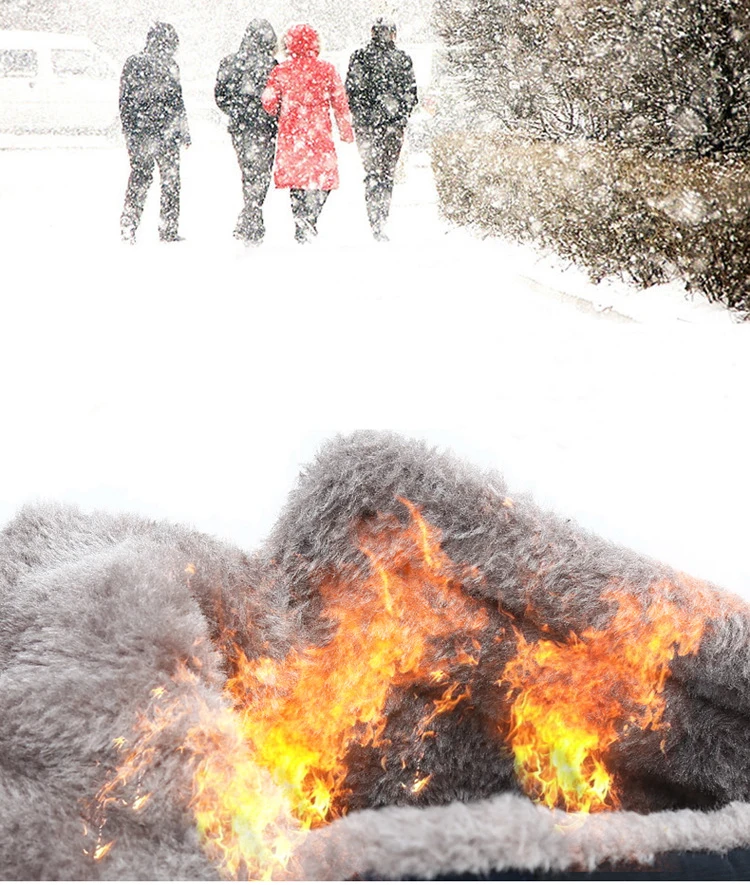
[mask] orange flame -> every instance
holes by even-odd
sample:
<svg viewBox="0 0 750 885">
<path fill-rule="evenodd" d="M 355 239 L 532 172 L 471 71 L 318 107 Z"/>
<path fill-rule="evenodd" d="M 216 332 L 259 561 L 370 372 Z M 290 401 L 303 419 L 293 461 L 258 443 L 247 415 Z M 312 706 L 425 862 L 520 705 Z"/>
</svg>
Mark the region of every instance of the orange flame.
<svg viewBox="0 0 750 885">
<path fill-rule="evenodd" d="M 253 749 L 247 742 L 241 715 L 229 706 L 212 708 L 206 704 L 198 677 L 184 665 L 180 665 L 170 684 L 152 689 L 149 709 L 139 716 L 132 745 L 121 737 L 112 742 L 121 751 L 122 759 L 114 775 L 98 792 L 94 814 L 96 846 L 87 852 L 96 862 L 105 857 L 115 843 L 102 841 L 110 806 L 129 807 L 133 813 L 141 813 L 152 798 L 152 792 L 142 792 L 142 785 L 159 756 L 159 746 L 173 743 L 165 734 L 172 732 L 181 739 L 180 747 L 193 771 L 192 796 L 186 796 L 186 803 L 191 807 L 208 856 L 217 863 L 223 874 L 236 878 L 269 878 L 273 871 L 284 868 L 295 846 L 303 838 L 299 821 L 293 815 L 286 796 L 265 770 L 257 764 Z"/>
<path fill-rule="evenodd" d="M 631 728 L 656 730 L 666 728 L 663 689 L 675 654 L 684 655 L 697 652 L 703 633 L 706 615 L 690 613 L 664 598 L 654 602 L 645 610 L 633 596 L 612 590 L 601 597 L 616 601 L 619 607 L 609 626 L 604 630 L 587 629 L 579 637 L 572 633 L 564 645 L 547 639 L 531 644 L 517 631 L 518 650 L 516 658 L 506 666 L 500 683 L 509 685 L 512 698 L 510 743 L 516 760 L 516 771 L 526 792 L 549 806 L 561 806 L 570 811 L 595 811 L 619 807 L 617 791 L 604 760 L 607 750 Z"/>
<path fill-rule="evenodd" d="M 231 633 L 221 637 L 223 648 L 231 648 L 234 675 L 226 682 L 224 706 L 210 706 L 200 680 L 185 664 L 168 684 L 152 689 L 148 710 L 139 717 L 133 741 L 116 740 L 123 761 L 97 797 L 96 846 L 87 853 L 96 859 L 114 846 L 104 841 L 107 808 L 115 801 L 134 814 L 148 814 L 157 800 L 148 778 L 162 746 L 173 746 L 176 735 L 193 776 L 185 802 L 193 812 L 205 851 L 224 876 L 263 879 L 293 875 L 294 852 L 309 831 L 347 812 L 347 755 L 354 745 L 377 747 L 383 742 L 389 693 L 395 687 L 417 683 L 441 692 L 414 728 L 415 745 L 434 737 L 433 721 L 472 699 L 467 669 L 480 665 L 480 635 L 490 626 L 487 608 L 464 592 L 463 583 L 480 577 L 476 569 L 455 565 L 440 547 L 440 534 L 410 502 L 400 499 L 412 518 L 405 528 L 393 517 L 379 515 L 360 526 L 357 541 L 368 566 L 354 576 L 326 580 L 321 586 L 322 620 L 332 624 L 326 644 L 294 650 L 282 660 L 267 657 L 251 660 L 231 644 Z M 695 652 L 702 637 L 703 617 L 688 615 L 671 602 L 655 603 L 645 610 L 628 593 L 611 591 L 602 598 L 617 601 L 618 610 L 605 630 L 590 629 L 562 644 L 546 640 L 531 645 L 517 630 L 517 657 L 506 666 L 500 680 L 512 701 L 510 738 L 521 783 L 531 797 L 572 810 L 593 811 L 617 806 L 617 790 L 604 762 L 607 750 L 628 728 L 664 729 L 662 692 L 673 656 Z M 402 786 L 410 794 L 429 793 L 432 774 L 417 765 Z M 380 764 L 390 764 L 385 752 Z"/>
<path fill-rule="evenodd" d="M 373 531 L 362 530 L 359 543 L 370 564 L 370 575 L 358 586 L 348 581 L 327 582 L 321 589 L 325 605 L 323 616 L 338 625 L 327 645 L 290 654 L 284 661 L 240 659 L 238 675 L 227 686 L 241 708 L 244 738 L 255 748 L 255 759 L 287 793 L 293 812 L 304 827 L 319 826 L 345 810 L 346 753 L 353 744 L 377 746 L 387 721 L 384 712 L 388 693 L 395 684 L 422 679 L 428 682 L 434 669 L 450 667 L 438 639 L 485 629 L 489 617 L 482 606 L 461 592 L 458 570 L 439 547 L 439 536 L 410 503 L 406 502 L 413 520 L 408 529 L 380 523 Z"/>
<path fill-rule="evenodd" d="M 451 680 L 455 666 L 477 665 L 479 644 L 473 642 L 473 656 L 462 646 L 490 623 L 485 607 L 462 592 L 461 582 L 470 570 L 457 568 L 439 547 L 440 535 L 409 501 L 402 500 L 412 518 L 406 529 L 392 519 L 381 517 L 359 531 L 360 548 L 370 564 L 364 579 L 329 581 L 322 586 L 323 614 L 336 628 L 327 644 L 290 653 L 284 660 L 265 658 L 250 661 L 237 649 L 236 672 L 226 685 L 229 707 L 220 713 L 202 706 L 197 694 L 184 694 L 185 683 L 197 679 L 184 668 L 178 675 L 183 701 L 161 704 L 170 693 L 161 688 L 153 691 L 152 708 L 138 723 L 138 739 L 98 798 L 102 808 L 129 782 L 136 783 L 151 763 L 158 735 L 186 714 L 199 722 L 188 729 L 181 745 L 194 765 L 192 808 L 206 852 L 226 876 L 264 878 L 285 874 L 292 852 L 310 828 L 322 825 L 346 811 L 346 754 L 353 745 L 378 746 L 386 724 L 385 703 L 392 686 L 422 680 L 426 684 Z M 470 696 L 455 679 L 414 734 L 419 741 L 428 735 L 423 726 Z M 427 788 L 432 775 L 420 772 L 408 789 L 418 794 Z M 135 813 L 148 799 L 128 802 Z"/>
</svg>

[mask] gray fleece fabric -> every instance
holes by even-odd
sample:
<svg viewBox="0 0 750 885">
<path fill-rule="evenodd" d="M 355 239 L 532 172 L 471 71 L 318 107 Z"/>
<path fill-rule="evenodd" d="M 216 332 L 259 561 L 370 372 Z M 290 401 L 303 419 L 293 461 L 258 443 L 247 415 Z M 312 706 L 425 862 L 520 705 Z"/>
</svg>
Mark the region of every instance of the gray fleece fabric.
<svg viewBox="0 0 750 885">
<path fill-rule="evenodd" d="M 301 879 L 398 878 L 510 870 L 583 872 L 606 862 L 649 861 L 662 851 L 725 851 L 750 846 L 750 607 L 738 598 L 584 531 L 574 523 L 508 491 L 502 479 L 419 442 L 386 433 L 362 432 L 331 440 L 305 469 L 264 546 L 251 554 L 182 526 L 49 504 L 24 508 L 0 535 L 0 871 L 3 879 L 213 879 L 220 874 L 202 848 L 190 804 L 193 769 L 185 751 L 185 736 L 201 711 L 223 712 L 229 703 L 223 687 L 234 671 L 238 646 L 248 658 L 284 658 L 293 647 L 326 646 L 333 626 L 323 615 L 322 584 L 332 581 L 351 589 L 351 606 L 366 605 L 359 587 L 371 568 L 360 539 L 411 525 L 409 501 L 440 534 L 440 547 L 457 566 L 451 582 L 481 616 L 472 628 L 440 633 L 444 651 L 471 642 L 472 664 L 456 658 L 447 677 L 465 689 L 461 701 L 430 723 L 430 738 L 415 748 L 415 726 L 445 690 L 428 680 L 394 684 L 388 696 L 386 724 L 377 746 L 352 747 L 347 758 L 347 815 L 311 833 L 296 851 L 290 874 Z M 581 816 L 548 809 L 524 796 L 509 749 L 509 691 L 499 678 L 521 644 L 546 640 L 561 645 L 589 630 L 608 630 L 616 621 L 615 591 L 627 594 L 640 621 L 659 614 L 706 624 L 696 653 L 675 656 L 664 687 L 666 728 L 628 729 L 606 755 L 623 810 Z M 142 808 L 96 800 L 121 758 L 116 737 L 129 738 L 157 690 L 179 713 L 151 743 L 152 758 L 131 789 L 150 798 Z M 419 793 L 403 788 L 423 771 L 432 777 Z M 621 642 L 627 645 L 633 624 L 623 624 Z M 404 568 L 394 550 L 392 568 Z"/>
</svg>

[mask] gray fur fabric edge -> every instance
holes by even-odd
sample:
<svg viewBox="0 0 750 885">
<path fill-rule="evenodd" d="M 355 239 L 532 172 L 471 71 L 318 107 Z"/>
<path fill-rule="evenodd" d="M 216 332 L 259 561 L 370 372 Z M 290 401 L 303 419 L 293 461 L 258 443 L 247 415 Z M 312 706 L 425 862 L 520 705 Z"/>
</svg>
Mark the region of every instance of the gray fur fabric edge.
<svg viewBox="0 0 750 885">
<path fill-rule="evenodd" d="M 517 870 L 541 872 L 591 871 L 603 863 L 636 862 L 649 865 L 657 854 L 670 851 L 702 851 L 723 853 L 750 845 L 750 803 L 733 803 L 712 813 L 683 810 L 644 815 L 631 812 L 601 813 L 583 817 L 546 809 L 521 796 L 503 795 L 488 800 L 424 808 L 389 808 L 359 811 L 311 834 L 297 855 L 297 877 L 312 880 L 339 880 L 365 877 L 388 879 L 432 879 L 439 876 L 469 874 L 481 877 L 493 871 Z"/>
</svg>

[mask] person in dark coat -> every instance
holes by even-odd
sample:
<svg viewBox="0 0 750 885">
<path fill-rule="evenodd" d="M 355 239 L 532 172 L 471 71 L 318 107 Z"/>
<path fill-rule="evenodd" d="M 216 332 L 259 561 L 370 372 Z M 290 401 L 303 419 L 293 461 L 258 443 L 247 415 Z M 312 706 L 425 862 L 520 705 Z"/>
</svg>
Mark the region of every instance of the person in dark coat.
<svg viewBox="0 0 750 885">
<path fill-rule="evenodd" d="M 177 33 L 172 25 L 158 21 L 149 31 L 144 51 L 127 59 L 121 75 L 119 106 L 122 125 L 130 160 L 131 168 L 121 220 L 121 234 L 124 241 L 133 242 L 139 225 L 147 193 L 153 179 L 154 166 L 158 165 L 161 184 L 159 235 L 163 242 L 182 240 L 178 233 L 180 201 L 180 145 L 189 146 L 190 140 L 178 66 L 174 57 L 179 42 Z"/>
<path fill-rule="evenodd" d="M 238 52 L 224 58 L 219 67 L 215 88 L 215 99 L 218 106 L 229 118 L 228 129 L 237 157 L 241 173 L 244 204 L 234 232 L 235 237 L 250 244 L 261 243 L 265 230 L 262 208 L 270 185 L 278 126 L 277 118 L 264 111 L 260 98 L 269 76 L 276 64 L 277 36 L 269 22 L 263 19 L 254 19 L 247 27 Z"/>
<path fill-rule="evenodd" d="M 396 167 L 402 148 L 407 120 L 419 101 L 411 57 L 395 46 L 396 25 L 379 18 L 372 26 L 370 42 L 363 48 L 355 51 L 351 56 L 345 83 L 350 108 L 352 113 L 357 144 L 365 170 L 365 196 L 368 218 L 374 237 L 378 240 L 387 240 L 384 227 L 389 215 Z"/>
</svg>

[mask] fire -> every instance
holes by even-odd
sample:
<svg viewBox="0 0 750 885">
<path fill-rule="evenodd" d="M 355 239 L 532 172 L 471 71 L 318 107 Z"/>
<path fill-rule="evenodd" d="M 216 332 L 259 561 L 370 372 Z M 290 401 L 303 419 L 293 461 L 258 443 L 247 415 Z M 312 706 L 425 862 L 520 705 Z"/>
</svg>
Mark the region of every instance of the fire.
<svg viewBox="0 0 750 885">
<path fill-rule="evenodd" d="M 229 877 L 266 879 L 286 867 L 294 849 L 304 839 L 304 830 L 289 801 L 288 795 L 258 761 L 251 745 L 247 743 L 243 719 L 235 710 L 230 709 L 221 717 L 202 717 L 199 725 L 189 731 L 185 745 L 192 758 L 198 760 L 193 783 L 192 807 L 199 833 L 208 856 L 216 862 L 222 872 Z"/>
<path fill-rule="evenodd" d="M 428 725 L 432 723 L 439 715 L 451 711 L 457 707 L 462 701 L 470 699 L 471 695 L 470 687 L 466 686 L 461 686 L 460 682 L 454 682 L 447 688 L 439 699 L 433 702 L 433 710 L 421 719 L 419 730 L 422 731 Z"/>
<path fill-rule="evenodd" d="M 355 536 L 364 564 L 321 583 L 322 619 L 331 624 L 330 637 L 324 644 L 296 649 L 283 658 L 247 659 L 226 630 L 219 645 L 231 651 L 232 676 L 226 683 L 222 705 L 198 678 L 199 662 L 185 662 L 168 682 L 153 689 L 147 709 L 138 717 L 132 738 L 115 740 L 122 761 L 97 797 L 90 821 L 96 844 L 86 851 L 96 861 L 117 846 L 105 838 L 107 814 L 113 803 L 133 814 L 158 813 L 151 775 L 158 767 L 160 747 L 180 745 L 187 773 L 185 806 L 192 811 L 205 853 L 225 877 L 264 879 L 294 876 L 294 854 L 310 829 L 327 824 L 347 811 L 347 757 L 354 746 L 382 748 L 381 765 L 407 767 L 407 760 L 389 758 L 384 739 L 389 695 L 395 687 L 418 684 L 439 694 L 414 725 L 412 766 L 402 785 L 406 793 L 429 796 L 432 773 L 424 768 L 418 749 L 435 736 L 433 722 L 464 704 L 472 704 L 472 675 L 482 666 L 482 637 L 487 642 L 490 619 L 485 605 L 464 592 L 464 583 L 481 577 L 475 569 L 454 564 L 440 547 L 440 534 L 409 501 L 400 499 L 411 517 L 405 527 L 395 517 L 381 514 L 360 524 Z M 703 619 L 666 600 L 645 608 L 626 593 L 612 590 L 602 597 L 617 602 L 617 610 L 606 630 L 589 629 L 561 644 L 547 639 L 532 644 L 516 629 L 517 655 L 503 670 L 488 675 L 507 689 L 511 707 L 511 743 L 519 779 L 530 797 L 571 810 L 594 811 L 617 806 L 617 788 L 605 764 L 607 749 L 629 729 L 665 729 L 663 690 L 673 656 L 695 652 L 701 640 Z M 653 597 L 675 598 L 665 591 Z"/>
<path fill-rule="evenodd" d="M 92 815 L 97 843 L 87 853 L 96 861 L 103 859 L 117 842 L 103 842 L 110 807 L 128 807 L 134 813 L 141 813 L 153 798 L 153 792 L 142 790 L 163 743 L 169 745 L 169 732 L 181 737 L 180 749 L 192 771 L 192 795 L 186 797 L 208 855 L 225 875 L 235 878 L 269 878 L 272 871 L 285 866 L 294 848 L 303 838 L 299 821 L 293 814 L 285 794 L 257 762 L 252 748 L 247 743 L 241 715 L 229 705 L 217 708 L 207 706 L 197 675 L 181 664 L 169 685 L 153 688 L 149 707 L 138 719 L 132 743 L 120 736 L 113 742 L 123 756 L 115 774 L 98 792 Z"/>
<path fill-rule="evenodd" d="M 423 777 L 417 777 L 412 785 L 410 789 L 412 793 L 420 793 L 429 783 L 432 778 L 432 774 L 429 774 Z"/>
<path fill-rule="evenodd" d="M 561 806 L 570 811 L 590 812 L 619 807 L 616 785 L 604 762 L 608 748 L 632 728 L 658 730 L 667 728 L 663 690 L 674 656 L 696 653 L 703 634 L 706 615 L 689 612 L 663 597 L 646 608 L 629 594 L 610 590 L 602 596 L 617 603 L 617 611 L 606 630 L 587 629 L 579 637 L 572 633 L 563 645 L 546 639 L 531 644 L 516 630 L 518 654 L 506 667 L 501 678 L 512 698 L 510 743 L 515 757 L 517 773 L 526 792 L 551 807 Z"/>
<path fill-rule="evenodd" d="M 345 579 L 323 585 L 324 615 L 338 626 L 327 645 L 293 653 L 283 661 L 240 659 L 239 673 L 227 686 L 241 708 L 245 738 L 255 749 L 255 759 L 285 791 L 303 827 L 317 827 L 345 811 L 346 756 L 352 744 L 378 746 L 386 724 L 385 705 L 392 686 L 422 680 L 429 682 L 437 669 L 450 669 L 454 648 L 447 659 L 441 639 L 475 633 L 487 627 L 488 617 L 484 608 L 461 591 L 460 572 L 440 549 L 439 536 L 407 501 L 413 523 L 405 530 L 386 521 L 360 531 L 360 547 L 370 563 L 369 576 L 357 587 Z M 444 709 L 455 707 L 456 699 Z"/>
<path fill-rule="evenodd" d="M 207 709 L 197 692 L 184 691 L 196 677 L 183 668 L 175 679 L 181 701 L 169 702 L 172 693 L 162 687 L 154 691 L 150 710 L 139 721 L 135 743 L 127 749 L 113 780 L 98 795 L 101 810 L 132 783 L 138 792 L 141 777 L 151 764 L 159 735 L 187 716 L 198 721 L 187 730 L 181 746 L 194 770 L 190 803 L 206 851 L 227 877 L 269 878 L 287 874 L 291 855 L 309 829 L 323 825 L 346 811 L 346 756 L 353 744 L 378 747 L 386 724 L 386 702 L 392 687 L 409 683 L 450 683 L 423 721 L 415 725 L 415 741 L 430 736 L 424 726 L 470 697 L 468 688 L 452 676 L 456 667 L 476 666 L 480 647 L 475 636 L 489 625 L 485 606 L 463 593 L 461 583 L 470 570 L 455 566 L 440 548 L 440 535 L 409 501 L 402 500 L 412 519 L 405 528 L 394 519 L 380 516 L 360 528 L 357 542 L 369 565 L 364 577 L 332 580 L 322 585 L 323 617 L 336 626 L 327 644 L 293 651 L 283 660 L 268 658 L 249 660 L 237 649 L 234 675 L 226 684 L 226 710 Z M 416 794 L 428 788 L 432 774 L 419 772 L 407 789 Z M 148 796 L 141 794 L 127 802 L 134 813 L 148 803 Z"/>
</svg>

